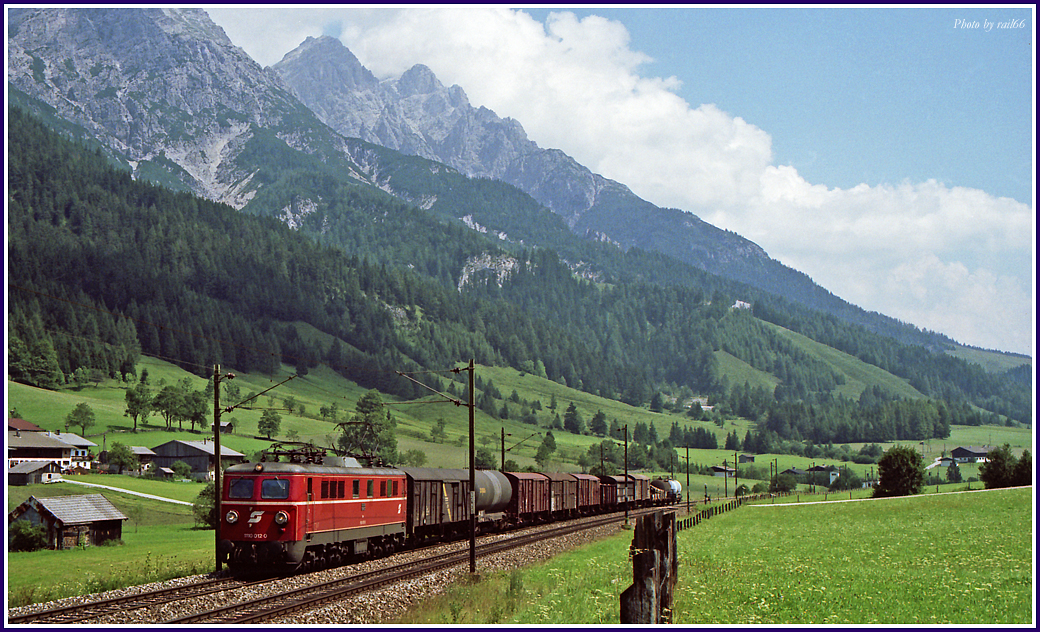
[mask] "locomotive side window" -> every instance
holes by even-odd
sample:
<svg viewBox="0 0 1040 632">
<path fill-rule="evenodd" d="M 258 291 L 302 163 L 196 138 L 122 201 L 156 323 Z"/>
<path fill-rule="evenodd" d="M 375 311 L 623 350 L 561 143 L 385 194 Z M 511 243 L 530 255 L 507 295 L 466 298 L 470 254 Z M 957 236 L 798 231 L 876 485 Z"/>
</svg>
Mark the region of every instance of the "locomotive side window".
<svg viewBox="0 0 1040 632">
<path fill-rule="evenodd" d="M 355 479 L 353 482 L 353 487 L 352 492 L 355 499 L 360 497 L 360 481 Z"/>
<path fill-rule="evenodd" d="M 370 478 L 367 482 L 366 498 L 370 498 L 374 497 L 374 481 Z"/>
<path fill-rule="evenodd" d="M 387 481 L 385 480 L 381 480 L 380 483 L 380 497 L 386 497 L 387 493 Z"/>
<path fill-rule="evenodd" d="M 399 494 L 399 481 L 395 479 L 392 483 L 392 495 L 394 496 L 398 496 Z"/>
<path fill-rule="evenodd" d="M 336 498 L 345 498 L 345 480 L 339 480 L 337 487 L 337 493 Z"/>
<path fill-rule="evenodd" d="M 328 480 L 322 480 L 321 487 L 321 499 L 325 499 L 329 497 L 329 489 L 330 485 Z"/>
<path fill-rule="evenodd" d="M 289 496 L 289 481 L 282 479 L 266 479 L 262 481 L 261 490 L 261 499 L 287 499 Z"/>
<path fill-rule="evenodd" d="M 228 497 L 232 499 L 248 499 L 252 498 L 253 492 L 253 479 L 245 478 L 238 478 L 231 481 L 228 492 Z"/>
</svg>

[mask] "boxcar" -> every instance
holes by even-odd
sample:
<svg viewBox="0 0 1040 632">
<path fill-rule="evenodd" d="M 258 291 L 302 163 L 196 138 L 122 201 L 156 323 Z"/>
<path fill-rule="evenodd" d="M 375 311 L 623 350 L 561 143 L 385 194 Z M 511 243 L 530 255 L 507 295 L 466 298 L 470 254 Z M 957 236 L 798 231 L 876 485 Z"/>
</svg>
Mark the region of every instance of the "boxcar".
<svg viewBox="0 0 1040 632">
<path fill-rule="evenodd" d="M 576 482 L 577 494 L 577 507 L 580 514 L 585 515 L 600 512 L 600 487 L 601 483 L 599 477 L 587 474 L 572 474 Z"/>
<path fill-rule="evenodd" d="M 577 480 L 569 473 L 544 473 L 550 482 L 550 488 L 551 502 L 550 509 L 553 517 L 559 518 L 566 517 L 571 517 L 577 514 Z"/>
<path fill-rule="evenodd" d="M 636 507 L 645 507 L 650 505 L 650 477 L 640 474 L 628 474 L 633 484 L 633 501 Z"/>
<path fill-rule="evenodd" d="M 604 511 L 612 511 L 617 508 L 619 501 L 619 491 L 618 478 L 610 475 L 602 475 L 598 477 L 600 481 L 600 496 L 601 506 Z"/>
<path fill-rule="evenodd" d="M 469 496 L 469 469 L 401 468 L 407 477 L 407 532 L 409 539 L 418 542 L 429 539 L 441 539 L 454 537 L 467 532 L 471 518 Z M 479 525 L 485 522 L 500 522 L 512 498 L 510 483 L 500 472 L 480 470 L 473 476 L 476 484 L 475 505 Z"/>
<path fill-rule="evenodd" d="M 546 521 L 551 518 L 551 494 L 550 479 L 542 473 L 506 472 L 503 474 L 509 479 L 512 489 L 512 498 L 507 511 L 510 520 L 517 524 L 529 524 Z"/>
</svg>

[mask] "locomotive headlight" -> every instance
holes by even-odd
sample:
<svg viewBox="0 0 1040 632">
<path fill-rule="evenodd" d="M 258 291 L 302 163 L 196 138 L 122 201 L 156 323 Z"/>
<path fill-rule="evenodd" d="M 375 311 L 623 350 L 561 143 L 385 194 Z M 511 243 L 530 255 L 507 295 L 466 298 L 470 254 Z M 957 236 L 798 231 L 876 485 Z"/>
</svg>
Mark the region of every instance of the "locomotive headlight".
<svg viewBox="0 0 1040 632">
<path fill-rule="evenodd" d="M 229 524 L 233 524 L 237 523 L 239 517 L 237 512 L 233 510 L 227 512 L 226 516 L 226 520 Z"/>
<path fill-rule="evenodd" d="M 289 517 L 287 513 L 283 511 L 280 511 L 275 514 L 274 521 L 277 524 L 282 526 L 288 523 Z"/>
</svg>

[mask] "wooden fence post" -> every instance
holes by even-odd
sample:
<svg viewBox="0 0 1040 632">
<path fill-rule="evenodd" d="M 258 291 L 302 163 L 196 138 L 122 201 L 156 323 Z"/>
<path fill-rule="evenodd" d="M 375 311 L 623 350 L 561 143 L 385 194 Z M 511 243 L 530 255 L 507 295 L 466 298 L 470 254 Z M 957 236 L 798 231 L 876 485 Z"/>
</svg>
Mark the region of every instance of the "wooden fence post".
<svg viewBox="0 0 1040 632">
<path fill-rule="evenodd" d="M 620 595 L 620 623 L 625 624 L 644 624 L 671 623 L 674 589 L 677 582 L 678 564 L 675 512 L 659 511 L 639 517 L 636 523 L 631 552 L 633 567 L 633 584 Z"/>
</svg>

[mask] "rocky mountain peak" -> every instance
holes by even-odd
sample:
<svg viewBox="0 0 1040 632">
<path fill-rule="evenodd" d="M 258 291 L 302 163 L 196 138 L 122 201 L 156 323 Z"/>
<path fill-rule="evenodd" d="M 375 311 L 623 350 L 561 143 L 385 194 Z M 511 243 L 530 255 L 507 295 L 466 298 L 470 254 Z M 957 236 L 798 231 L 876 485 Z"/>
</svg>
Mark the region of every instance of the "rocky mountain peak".
<svg viewBox="0 0 1040 632">
<path fill-rule="evenodd" d="M 268 74 L 199 9 L 84 9 L 48 8 L 13 11 L 9 14 L 8 81 L 11 86 L 54 108 L 57 115 L 78 125 L 128 159 L 131 168 L 164 172 L 163 182 L 186 188 L 200 195 L 240 207 L 248 201 L 249 176 L 234 160 L 258 127 L 274 130 L 289 143 L 301 145 L 306 141 L 294 126 L 321 125 L 285 88 L 275 74 Z"/>
<path fill-rule="evenodd" d="M 438 92 L 444 92 L 444 87 L 434 74 L 431 69 L 422 64 L 416 64 L 404 73 L 397 82 L 398 93 L 403 97 L 422 95 L 427 95 Z"/>
<path fill-rule="evenodd" d="M 368 69 L 364 67 L 354 54 L 337 39 L 330 36 L 322 36 L 318 38 L 309 37 L 298 47 L 288 53 L 273 68 L 280 74 L 286 70 L 300 75 L 295 82 L 322 83 L 332 89 L 348 91 L 369 91 L 378 89 L 379 81 Z"/>
</svg>

